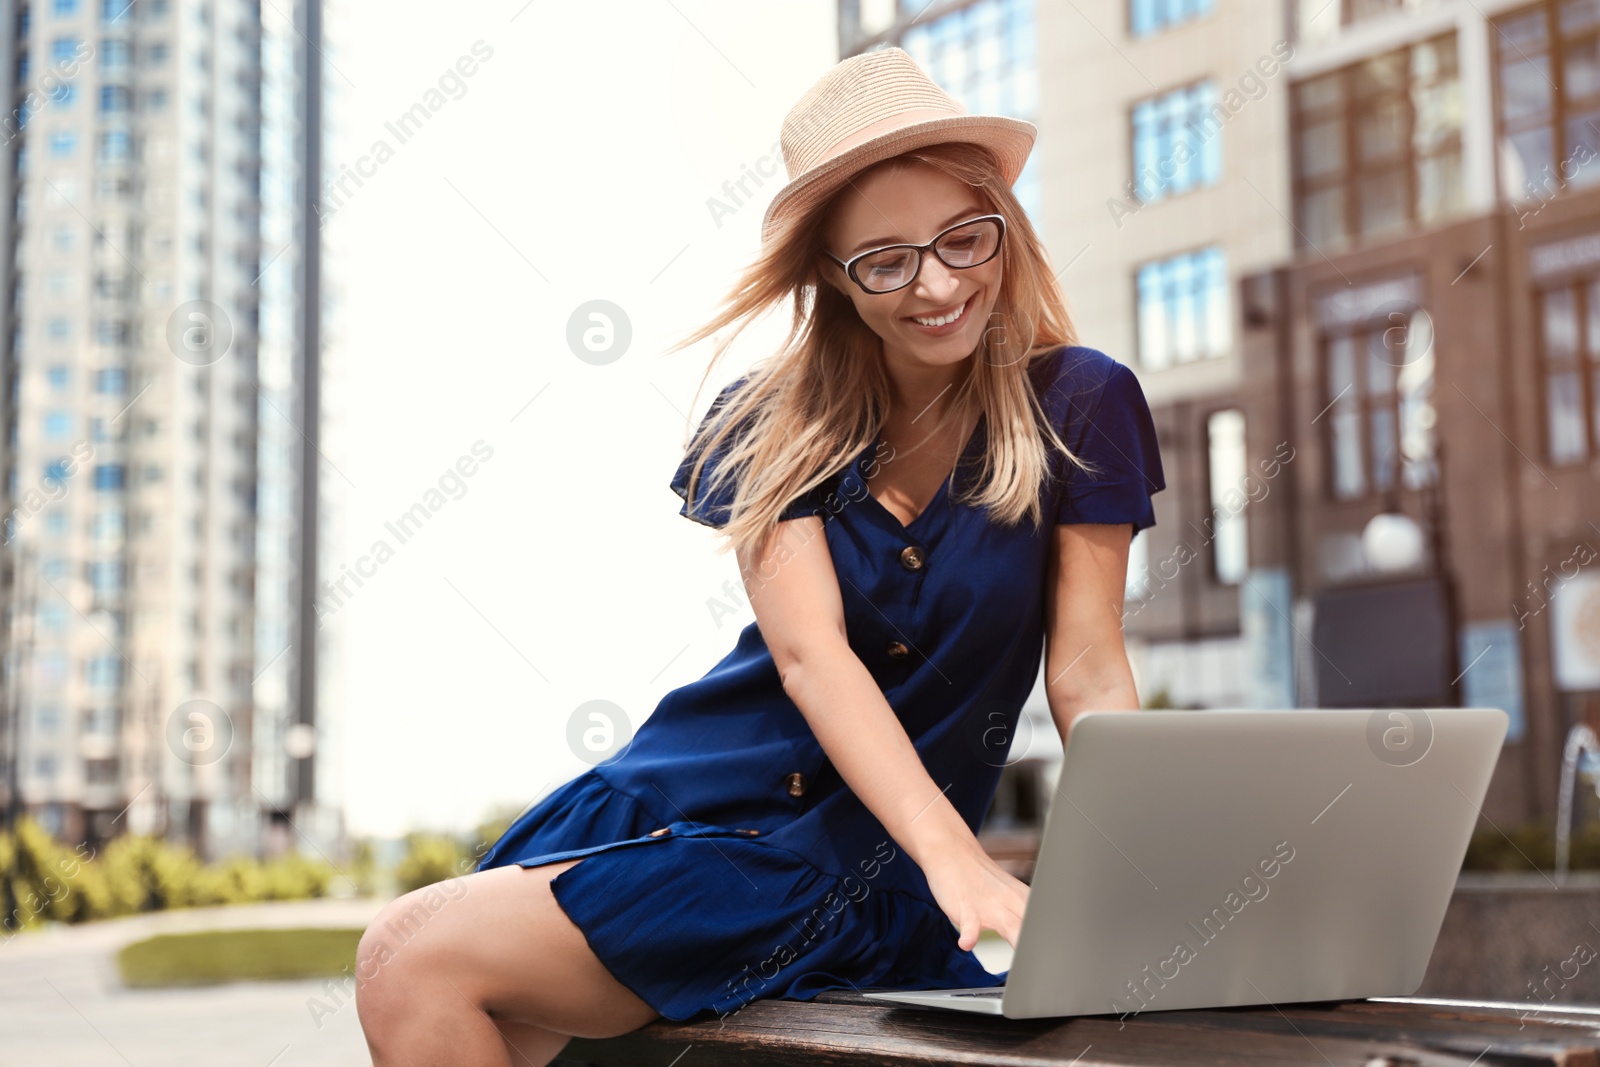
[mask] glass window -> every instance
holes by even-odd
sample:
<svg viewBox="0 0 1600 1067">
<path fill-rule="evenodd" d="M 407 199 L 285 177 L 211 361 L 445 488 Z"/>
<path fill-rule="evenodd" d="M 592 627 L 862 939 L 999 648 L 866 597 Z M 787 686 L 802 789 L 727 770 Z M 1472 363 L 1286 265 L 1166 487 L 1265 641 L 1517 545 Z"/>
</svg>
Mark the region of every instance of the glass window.
<svg viewBox="0 0 1600 1067">
<path fill-rule="evenodd" d="M 1208 80 L 1136 103 L 1132 113 L 1132 137 L 1134 182 L 1139 198 L 1148 203 L 1194 187 L 1219 183 L 1221 175 L 1221 126 L 1211 113 L 1217 102 L 1216 85 Z"/>
<path fill-rule="evenodd" d="M 1312 247 L 1401 233 L 1412 225 L 1457 215 L 1466 208 L 1461 159 L 1462 97 L 1456 62 L 1456 39 L 1453 32 L 1369 58 L 1328 74 L 1294 84 L 1291 95 L 1294 135 L 1294 196 L 1298 244 Z M 1537 96 L 1538 71 L 1525 71 L 1525 93 Z"/>
<path fill-rule="evenodd" d="M 1222 249 L 1209 247 L 1141 265 L 1136 272 L 1136 292 L 1138 349 L 1141 366 L 1151 369 L 1223 354 L 1231 348 L 1232 332 L 1228 277 Z"/>
<path fill-rule="evenodd" d="M 1540 340 L 1547 455 L 1557 464 L 1579 463 L 1600 452 L 1600 352 L 1600 279 L 1585 279 L 1552 288 L 1539 294 Z"/>
<path fill-rule="evenodd" d="M 78 0 L 52 0 L 52 13 L 54 17 L 63 18 L 75 16 L 79 10 Z"/>
<path fill-rule="evenodd" d="M 1600 184 L 1600 10 L 1589 0 L 1545 1 L 1493 20 L 1491 33 L 1497 106 L 1498 178 L 1503 199 L 1523 206 L 1548 200 L 1570 188 Z"/>
<path fill-rule="evenodd" d="M 1035 122 L 1038 94 L 1033 0 L 978 0 L 937 17 L 912 21 L 896 43 L 911 55 L 942 88 L 961 101 L 970 113 L 1000 113 Z M 1043 207 L 1038 175 L 1039 152 L 1032 153 L 1012 188 L 1024 210 L 1038 225 Z M 922 13 L 917 9 L 908 9 L 913 16 Z"/>
<path fill-rule="evenodd" d="M 1227 409 L 1212 413 L 1207 419 L 1208 465 L 1212 514 L 1212 559 L 1214 580 L 1223 584 L 1239 584 L 1248 568 L 1248 554 L 1245 509 L 1250 501 L 1243 410 Z"/>
<path fill-rule="evenodd" d="M 1214 8 L 1214 0 L 1130 0 L 1128 8 L 1128 29 L 1132 35 L 1139 36 L 1165 29 L 1208 13 Z"/>
<path fill-rule="evenodd" d="M 70 63 L 77 58 L 81 43 L 79 39 L 74 37 L 57 37 L 52 41 L 51 50 L 52 62 L 60 64 Z"/>
<path fill-rule="evenodd" d="M 91 587 L 98 593 L 112 593 L 121 590 L 123 583 L 123 564 L 119 559 L 109 561 L 96 561 L 88 563 L 88 577 Z"/>
<path fill-rule="evenodd" d="M 58 129 L 51 132 L 49 139 L 49 150 L 52 157 L 63 158 L 71 156 L 76 147 L 78 138 L 76 132 L 72 130 Z"/>
<path fill-rule="evenodd" d="M 62 365 L 52 365 L 47 372 L 49 384 L 53 390 L 62 391 L 70 386 L 71 373 L 69 367 Z"/>
<path fill-rule="evenodd" d="M 126 393 L 127 387 L 127 373 L 125 368 L 103 368 L 96 371 L 96 378 L 95 391 L 102 394 L 121 395 Z"/>
<path fill-rule="evenodd" d="M 50 340 L 56 342 L 66 341 L 70 336 L 70 321 L 64 316 L 53 316 L 47 322 L 47 335 Z"/>
<path fill-rule="evenodd" d="M 101 464 L 94 467 L 94 486 L 96 490 L 106 491 L 113 490 L 122 490 L 125 486 L 125 467 L 121 464 Z"/>
<path fill-rule="evenodd" d="M 45 414 L 45 437 L 72 437 L 72 426 L 74 419 L 69 411 L 51 411 Z"/>
<path fill-rule="evenodd" d="M 101 18 L 104 23 L 118 22 L 133 6 L 135 0 L 102 0 L 101 7 Z"/>
<path fill-rule="evenodd" d="M 1433 322 L 1424 309 L 1414 309 L 1408 314 L 1392 311 L 1387 316 L 1323 334 L 1324 393 L 1322 399 L 1328 460 L 1328 484 L 1332 498 L 1346 500 L 1403 486 L 1415 488 L 1430 484 L 1435 476 L 1432 396 L 1434 381 Z"/>
<path fill-rule="evenodd" d="M 92 686 L 103 687 L 113 687 L 120 684 L 122 677 L 122 660 L 115 654 L 94 656 L 85 663 L 85 674 L 87 683 Z"/>
</svg>

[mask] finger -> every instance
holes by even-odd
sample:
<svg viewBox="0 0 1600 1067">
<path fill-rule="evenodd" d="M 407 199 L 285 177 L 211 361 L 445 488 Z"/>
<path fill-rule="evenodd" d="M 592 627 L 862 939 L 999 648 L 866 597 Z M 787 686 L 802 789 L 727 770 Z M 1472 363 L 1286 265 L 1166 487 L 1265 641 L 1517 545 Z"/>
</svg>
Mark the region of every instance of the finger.
<svg viewBox="0 0 1600 1067">
<path fill-rule="evenodd" d="M 958 943 L 963 950 L 971 950 L 979 936 L 978 916 L 975 907 L 969 902 L 964 901 L 960 910 L 961 919 Z"/>
</svg>

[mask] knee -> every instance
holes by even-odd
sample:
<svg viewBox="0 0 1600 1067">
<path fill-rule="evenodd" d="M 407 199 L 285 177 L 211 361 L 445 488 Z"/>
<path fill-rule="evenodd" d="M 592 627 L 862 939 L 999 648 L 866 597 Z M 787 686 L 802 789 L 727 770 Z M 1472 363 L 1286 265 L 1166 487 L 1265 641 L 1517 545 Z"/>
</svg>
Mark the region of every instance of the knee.
<svg viewBox="0 0 1600 1067">
<path fill-rule="evenodd" d="M 432 939 L 422 936 L 431 912 L 421 904 L 418 891 L 402 895 L 384 906 L 362 934 L 356 950 L 357 1004 L 361 1014 L 374 1020 L 406 1011 L 406 1002 L 413 996 L 422 995 L 417 978 L 430 970 L 429 956 L 433 954 Z"/>
</svg>

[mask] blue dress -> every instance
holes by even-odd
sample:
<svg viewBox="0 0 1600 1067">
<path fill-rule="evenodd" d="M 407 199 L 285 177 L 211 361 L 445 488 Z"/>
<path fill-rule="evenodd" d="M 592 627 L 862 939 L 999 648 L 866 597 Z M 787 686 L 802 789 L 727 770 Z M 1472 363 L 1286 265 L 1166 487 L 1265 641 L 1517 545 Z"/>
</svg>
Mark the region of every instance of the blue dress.
<svg viewBox="0 0 1600 1067">
<path fill-rule="evenodd" d="M 515 863 L 525 867 L 586 857 L 550 882 L 554 896 L 611 974 L 667 1019 L 684 1020 L 708 1010 L 726 1016 L 756 998 L 811 999 L 824 990 L 990 986 L 1004 983 L 957 943 L 958 932 L 935 902 L 919 868 L 842 781 L 781 682 L 756 622 L 750 623 L 727 655 L 701 678 L 666 693 L 624 751 L 560 786 L 518 817 L 477 864 L 477 871 Z M 948 478 L 924 511 L 905 526 L 866 490 L 877 445 L 784 511 L 785 519 L 819 514 L 840 585 L 849 643 L 880 686 L 932 776 L 975 833 L 988 811 L 1021 709 L 1037 679 L 1043 646 L 1046 571 L 1055 523 L 1132 523 L 1136 532 L 1155 523 L 1150 495 L 1165 487 L 1155 431 L 1139 381 L 1128 368 L 1091 347 L 1065 346 L 1036 357 L 1028 371 L 1041 405 L 1068 446 L 1100 469 L 1095 478 L 1074 467 L 1063 485 L 1064 458 L 1053 452 L 1042 526 L 1004 527 L 953 498 Z M 732 489 L 679 509 L 686 517 L 715 527 L 727 522 Z M 955 473 L 964 483 L 982 458 L 986 419 L 981 416 Z M 693 448 L 670 483 L 685 499 Z M 745 375 L 723 389 L 704 421 L 747 379 Z"/>
</svg>

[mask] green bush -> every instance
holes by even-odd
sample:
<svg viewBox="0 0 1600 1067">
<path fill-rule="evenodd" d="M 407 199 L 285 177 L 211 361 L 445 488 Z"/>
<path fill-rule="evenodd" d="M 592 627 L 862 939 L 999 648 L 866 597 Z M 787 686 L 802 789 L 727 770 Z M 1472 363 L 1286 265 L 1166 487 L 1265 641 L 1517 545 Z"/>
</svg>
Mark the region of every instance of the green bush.
<svg viewBox="0 0 1600 1067">
<path fill-rule="evenodd" d="M 34 819 L 24 817 L 11 834 L 0 833 L 0 937 L 49 921 L 70 923 L 182 907 L 324 897 L 337 871 L 325 861 L 293 853 L 264 862 L 245 856 L 234 856 L 207 866 L 186 846 L 150 836 L 124 835 L 110 841 L 99 855 L 83 844 L 72 850 L 53 839 Z"/>
<path fill-rule="evenodd" d="M 413 832 L 406 835 L 407 851 L 396 867 L 394 877 L 401 894 L 466 873 L 471 868 L 462 864 L 466 859 L 458 842 L 449 837 L 421 832 Z"/>
</svg>

